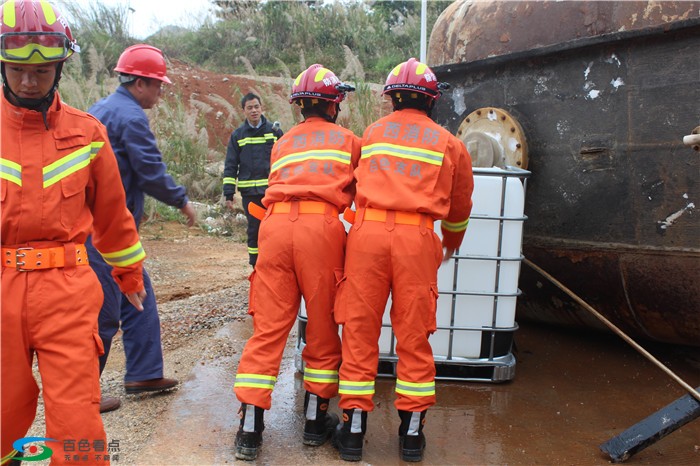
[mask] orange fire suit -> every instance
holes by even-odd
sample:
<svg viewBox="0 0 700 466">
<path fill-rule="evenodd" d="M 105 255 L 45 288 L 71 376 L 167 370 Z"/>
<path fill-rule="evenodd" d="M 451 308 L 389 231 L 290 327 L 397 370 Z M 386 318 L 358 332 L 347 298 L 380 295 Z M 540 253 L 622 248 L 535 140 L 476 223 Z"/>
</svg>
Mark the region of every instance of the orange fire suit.
<svg viewBox="0 0 700 466">
<path fill-rule="evenodd" d="M 354 192 L 353 170 L 360 158 L 360 140 L 351 131 L 318 117 L 309 117 L 278 140 L 272 150 L 269 183 L 263 202 L 267 209 L 259 234 L 259 258 L 250 279 L 249 312 L 254 318 L 254 334 L 247 342 L 239 363 L 234 390 L 239 401 L 266 409 L 271 408 L 271 397 L 288 335 L 296 319 L 302 294 L 307 308 L 306 346 L 302 354 L 305 363 L 304 384 L 306 390 L 322 398 L 333 398 L 337 393 L 341 346 L 337 326 L 332 315 L 336 286 L 342 276 L 346 235 L 344 227 L 337 213 L 352 204 Z"/>
<path fill-rule="evenodd" d="M 345 266 L 345 276 L 337 294 L 335 312 L 336 322 L 344 325 L 342 336 L 342 364 L 339 376 L 340 408 L 346 409 L 358 408 L 368 412 L 373 410 L 374 383 L 378 365 L 378 345 L 383 315 L 390 290 L 392 294 L 391 322 L 397 341 L 396 350 L 398 354 L 395 407 L 404 411 L 422 411 L 435 404 L 434 361 L 428 338 L 436 329 L 437 271 L 443 257 L 442 246 L 457 249 L 463 239 L 471 209 L 473 181 L 470 157 L 463 143 L 429 118 L 423 111 L 405 109 L 394 112 L 370 125 L 363 135 L 361 160 L 355 172 L 357 181 L 355 202 L 358 209 L 355 221 L 349 233 Z M 442 242 L 433 231 L 433 221 L 441 218 Z"/>
<path fill-rule="evenodd" d="M 14 106 L 2 95 L 0 124 L 1 238 L 2 243 L 1 372 L 1 446 L 3 459 L 14 456 L 13 442 L 24 437 L 35 417 L 39 389 L 32 373 L 33 357 L 37 355 L 45 405 L 46 437 L 55 440 L 44 443 L 52 450 L 51 464 L 74 462 L 73 455 L 80 455 L 80 464 L 104 464 L 108 444 L 99 411 L 100 393 L 98 354 L 103 351 L 96 323 L 103 297 L 99 281 L 89 265 L 83 243 L 92 231 L 95 244 L 114 268 L 113 275 L 123 292 L 131 293 L 143 290 L 142 263 L 145 257 L 132 216 L 127 209 L 117 164 L 104 127 L 94 118 L 61 102 L 57 93 L 47 113 L 48 131 L 44 124 L 41 113 Z"/>
</svg>

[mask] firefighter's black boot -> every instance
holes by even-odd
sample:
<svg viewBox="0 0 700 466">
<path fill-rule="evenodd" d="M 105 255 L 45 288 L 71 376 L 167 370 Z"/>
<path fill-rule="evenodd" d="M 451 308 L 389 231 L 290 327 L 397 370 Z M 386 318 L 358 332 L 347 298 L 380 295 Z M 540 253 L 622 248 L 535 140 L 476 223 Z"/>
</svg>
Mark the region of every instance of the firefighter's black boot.
<svg viewBox="0 0 700 466">
<path fill-rule="evenodd" d="M 362 450 L 367 419 L 367 412 L 357 409 L 345 409 L 343 412 L 343 424 L 337 426 L 333 436 L 333 445 L 339 450 L 341 459 L 348 461 L 360 461 L 362 457 Z"/>
<path fill-rule="evenodd" d="M 422 431 L 425 421 L 425 416 L 427 411 L 417 412 L 403 411 L 399 410 L 399 415 L 401 420 L 401 424 L 399 428 L 399 447 L 402 460 L 408 462 L 417 462 L 422 461 L 426 442 L 425 437 Z"/>
<path fill-rule="evenodd" d="M 323 445 L 332 434 L 339 422 L 338 416 L 332 413 L 328 413 L 329 399 L 321 398 L 316 395 L 306 391 L 304 405 L 304 411 L 306 420 L 304 429 L 303 440 L 304 445 L 317 446 Z"/>
<path fill-rule="evenodd" d="M 264 412 L 263 408 L 248 404 L 242 403 L 239 413 L 241 420 L 235 443 L 235 458 L 245 460 L 256 460 L 259 448 L 262 442 L 262 433 L 264 429 L 263 416 Z"/>
</svg>

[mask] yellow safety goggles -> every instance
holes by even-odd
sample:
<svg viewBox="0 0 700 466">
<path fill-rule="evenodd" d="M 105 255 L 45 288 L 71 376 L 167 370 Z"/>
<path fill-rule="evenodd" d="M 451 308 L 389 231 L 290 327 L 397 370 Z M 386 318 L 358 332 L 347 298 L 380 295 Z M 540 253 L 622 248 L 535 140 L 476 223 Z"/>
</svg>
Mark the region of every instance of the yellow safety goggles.
<svg viewBox="0 0 700 466">
<path fill-rule="evenodd" d="M 38 64 L 63 60 L 69 57 L 74 51 L 79 52 L 79 47 L 70 41 L 65 34 L 59 33 L 7 33 L 0 35 L 0 55 L 2 61 L 25 64 Z"/>
</svg>

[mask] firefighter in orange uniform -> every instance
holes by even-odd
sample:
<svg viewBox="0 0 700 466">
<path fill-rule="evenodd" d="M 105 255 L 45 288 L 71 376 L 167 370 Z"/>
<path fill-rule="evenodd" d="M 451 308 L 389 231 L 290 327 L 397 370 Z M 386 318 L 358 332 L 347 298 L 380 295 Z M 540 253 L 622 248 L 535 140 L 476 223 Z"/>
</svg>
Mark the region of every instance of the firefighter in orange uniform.
<svg viewBox="0 0 700 466">
<path fill-rule="evenodd" d="M 304 360 L 305 414 L 304 444 L 315 446 L 324 444 L 338 423 L 337 416 L 327 413 L 329 399 L 337 395 L 341 345 L 332 313 L 336 286 L 342 275 L 346 234 L 338 213 L 352 204 L 354 192 L 353 170 L 360 158 L 360 141 L 352 132 L 335 124 L 341 102 L 352 87 L 340 82 L 334 73 L 316 63 L 300 74 L 294 82 L 290 101 L 298 104 L 305 119 L 277 141 L 272 150 L 269 183 L 263 202 L 267 209 L 259 230 L 259 256 L 250 280 L 249 313 L 253 316 L 254 334 L 247 342 L 239 363 L 234 388 L 235 393 L 241 404 L 241 422 L 236 438 L 236 458 L 248 460 L 256 459 L 262 438 L 263 412 L 271 407 L 271 398 L 288 335 L 296 319 L 303 294 L 307 310 L 306 345 L 302 355 Z"/>
<path fill-rule="evenodd" d="M 46 425 L 45 452 L 50 455 L 52 465 L 68 463 L 80 451 L 80 464 L 106 464 L 107 441 L 99 411 L 100 393 L 98 357 L 102 350 L 96 321 L 103 297 L 99 281 L 88 264 L 84 241 L 93 231 L 94 241 L 114 269 L 113 276 L 132 303 L 139 308 L 145 295 L 142 277 L 143 251 L 135 226 L 126 204 L 117 164 L 104 127 L 95 118 L 63 103 L 56 92 L 64 61 L 79 48 L 64 17 L 45 0 L 9 0 L 0 7 L 0 57 L 3 86 L 0 110 L 0 156 L 2 257 L 1 362 L 1 442 L 2 464 L 17 463 L 27 453 L 25 436 L 35 417 L 39 392 L 32 370 L 33 357 L 37 356 L 42 383 Z"/>
<path fill-rule="evenodd" d="M 344 277 L 336 297 L 335 314 L 337 323 L 343 324 L 342 345 L 342 363 L 339 376 L 339 391 L 344 423 L 336 429 L 333 440 L 343 460 L 360 461 L 368 412 L 373 410 L 374 387 L 378 364 L 378 341 L 388 294 L 392 293 L 391 321 L 396 338 L 398 355 L 395 404 L 400 416 L 399 442 L 403 461 L 421 461 L 425 444 L 423 429 L 426 410 L 435 403 L 435 368 L 432 350 L 428 338 L 436 329 L 437 271 L 442 260 L 449 258 L 460 245 L 465 233 L 471 208 L 473 181 L 470 156 L 462 142 L 430 119 L 430 114 L 435 102 L 447 85 L 438 82 L 430 68 L 413 58 L 395 67 L 388 76 L 383 94 L 391 97 L 394 111 L 369 126 L 363 134 L 361 160 L 355 172 L 357 182 L 355 202 L 357 210 L 353 226 L 349 232 Z M 433 230 L 434 220 L 441 220 L 442 243 Z"/>
</svg>

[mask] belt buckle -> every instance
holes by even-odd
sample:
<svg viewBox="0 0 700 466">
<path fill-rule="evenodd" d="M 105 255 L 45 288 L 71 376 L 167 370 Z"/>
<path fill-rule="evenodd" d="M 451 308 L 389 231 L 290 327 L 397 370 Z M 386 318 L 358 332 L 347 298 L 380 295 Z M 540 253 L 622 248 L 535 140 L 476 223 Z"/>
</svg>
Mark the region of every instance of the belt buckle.
<svg viewBox="0 0 700 466">
<path fill-rule="evenodd" d="M 33 269 L 27 269 L 21 268 L 27 263 L 23 261 L 21 263 L 20 261 L 21 258 L 26 257 L 26 253 L 22 253 L 19 251 L 25 251 L 32 250 L 35 248 L 29 247 L 23 247 L 21 248 L 17 248 L 15 254 L 16 266 L 16 270 L 20 272 L 26 272 L 35 270 Z"/>
</svg>

